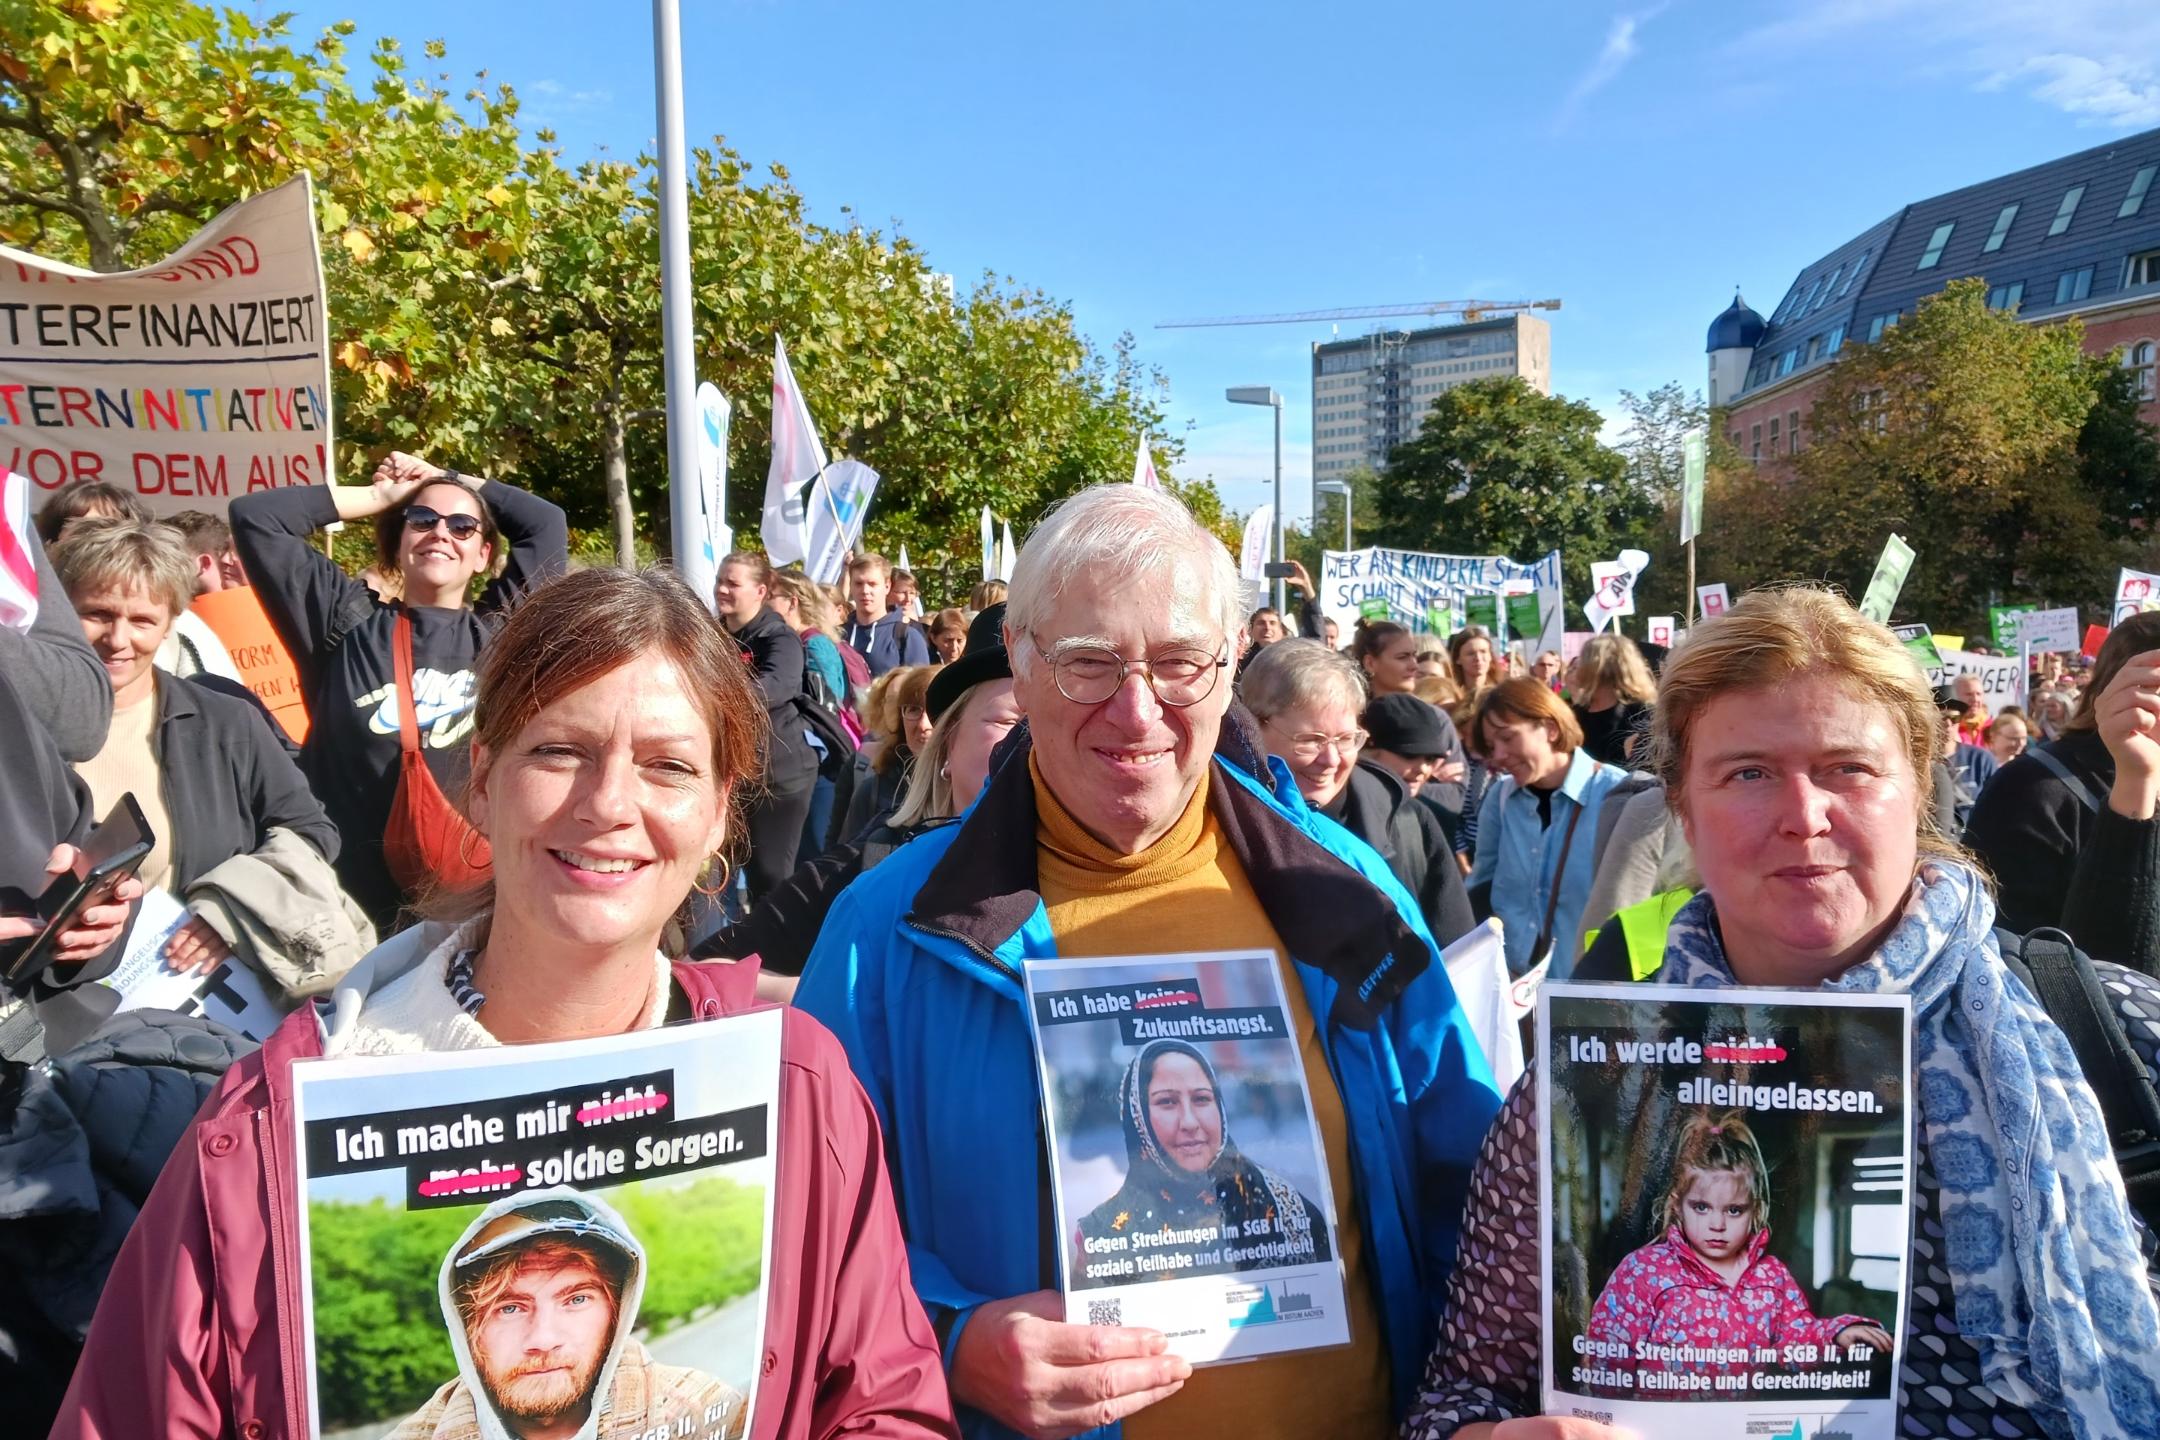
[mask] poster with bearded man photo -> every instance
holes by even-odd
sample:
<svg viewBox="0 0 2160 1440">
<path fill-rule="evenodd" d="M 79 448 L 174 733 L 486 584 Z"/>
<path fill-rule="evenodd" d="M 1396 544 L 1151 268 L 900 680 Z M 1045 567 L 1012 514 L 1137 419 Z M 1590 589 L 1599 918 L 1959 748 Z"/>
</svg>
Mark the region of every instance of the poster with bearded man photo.
<svg viewBox="0 0 2160 1440">
<path fill-rule="evenodd" d="M 479 1051 L 313 1061 L 294 1066 L 311 1436 L 348 1440 L 624 1440 L 663 1433 L 673 1440 L 738 1440 L 747 1433 L 763 1341 L 774 1163 L 768 1149 L 779 1077 L 780 1012 L 767 1010 L 685 1029 Z"/>
<path fill-rule="evenodd" d="M 1049 1131 L 1069 1322 L 1160 1329 L 1174 1352 L 1197 1364 L 1347 1343 L 1348 1331 L 1332 1189 L 1298 1043 L 1299 1016 L 1286 997 L 1274 955 L 1258 952 L 1027 962 L 1026 979 Z"/>
</svg>

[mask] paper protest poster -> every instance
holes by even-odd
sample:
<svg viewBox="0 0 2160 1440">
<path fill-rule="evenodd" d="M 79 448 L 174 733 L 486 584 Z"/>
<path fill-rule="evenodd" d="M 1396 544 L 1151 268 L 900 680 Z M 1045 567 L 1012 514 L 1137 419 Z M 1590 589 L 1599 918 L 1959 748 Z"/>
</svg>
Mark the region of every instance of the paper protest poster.
<svg viewBox="0 0 2160 1440">
<path fill-rule="evenodd" d="M 189 611 L 208 624 L 225 647 L 242 679 L 296 744 L 305 742 L 310 723 L 296 665 L 261 605 L 257 590 L 247 584 L 199 595 L 190 602 Z"/>
<path fill-rule="evenodd" d="M 1835 1435 L 1886 1440 L 1896 1432 L 1896 1378 L 1904 1331 L 1913 1161 L 1909 995 L 1551 983 L 1542 990 L 1538 1017 L 1541 1237 L 1545 1297 L 1542 1367 L 1544 1414 L 1587 1418 L 1659 1440 Z"/>
<path fill-rule="evenodd" d="M 770 1010 L 625 1036 L 461 1052 L 311 1061 L 294 1064 L 309 1435 L 343 1440 L 520 1434 L 519 1420 L 545 1414 L 586 1436 L 733 1440 L 747 1433 L 762 1356 L 770 1246 L 781 1012 Z M 556 1365 L 530 1374 L 530 1351 L 544 1343 Z"/>
<path fill-rule="evenodd" d="M 1885 547 L 1859 607 L 1862 615 L 1879 623 L 1887 624 L 1912 565 L 1916 552 L 1899 536 L 1893 532 L 1886 541 Z"/>
<path fill-rule="evenodd" d="M 1502 635 L 1501 606 L 1501 597 L 1491 594 L 1469 594 L 1464 597 L 1464 608 L 1467 624 L 1484 628 L 1490 634 L 1497 636 Z"/>
<path fill-rule="evenodd" d="M 2096 624 L 2086 627 L 2081 643 L 2079 653 L 2088 660 L 2095 659 L 2107 636 L 2107 628 Z"/>
<path fill-rule="evenodd" d="M 1929 686 L 1936 687 L 1946 683 L 1946 675 L 1942 658 L 1928 625 L 1918 623 L 1892 627 L 1892 632 L 1925 675 Z"/>
<path fill-rule="evenodd" d="M 1727 583 L 1697 587 L 1698 610 L 1703 619 L 1716 618 L 1723 614 L 1732 606 Z"/>
<path fill-rule="evenodd" d="M 1501 1094 L 1506 1094 L 1525 1069 L 1519 1020 L 1528 1009 L 1516 1007 L 1512 999 L 1512 984 L 1505 960 L 1503 921 L 1492 916 L 1442 950 L 1442 959 L 1459 1005 L 1485 1055 Z"/>
<path fill-rule="evenodd" d="M 2023 661 L 2017 656 L 2000 657 L 1974 654 L 1941 646 L 1941 637 L 1937 637 L 1946 683 L 1953 682 L 1961 675 L 1972 674 L 1980 678 L 1983 699 L 1991 714 L 2011 705 L 2023 706 L 2025 702 L 2026 672 Z"/>
<path fill-rule="evenodd" d="M 170 892 L 154 887 L 143 894 L 121 963 L 96 983 L 119 993 L 118 1012 L 145 1009 L 167 1010 L 211 1020 L 258 1042 L 266 1041 L 287 1013 L 261 978 L 237 958 L 228 958 L 207 974 L 176 971 L 164 960 L 163 949 L 190 914 Z"/>
<path fill-rule="evenodd" d="M 1677 627 L 1677 618 L 1670 615 L 1650 616 L 1646 621 L 1647 637 L 1649 643 L 1669 648 L 1674 644 Z"/>
<path fill-rule="evenodd" d="M 1067 1321 L 1151 1327 L 1167 1335 L 1170 1350 L 1197 1364 L 1341 1344 L 1349 1337 L 1331 1188 L 1302 1064 L 1272 953 L 1154 955 L 1107 961 L 1027 962 L 1025 974 L 1048 1125 Z"/>
<path fill-rule="evenodd" d="M 1601 632 L 1613 621 L 1636 613 L 1634 593 L 1637 580 L 1650 561 L 1646 552 L 1632 549 L 1622 551 L 1614 561 L 1592 563 L 1593 595 L 1583 603 L 1584 613 L 1594 632 Z"/>
<path fill-rule="evenodd" d="M 1539 637 L 1543 628 L 1540 601 L 1536 593 L 1507 595 L 1504 602 L 1509 633 L 1515 638 L 1529 643 Z"/>
<path fill-rule="evenodd" d="M 1991 643 L 1999 648 L 2013 648 L 2019 644 L 2022 624 L 2026 617 L 2040 612 L 2037 605 L 1990 606 L 1989 619 Z"/>
<path fill-rule="evenodd" d="M 1347 638 L 1367 601 L 1385 601 L 1385 617 L 1415 628 L 1429 624 L 1429 616 L 1437 606 L 1460 613 L 1469 597 L 1504 595 L 1525 589 L 1537 599 L 1539 623 L 1534 632 L 1518 635 L 1539 650 L 1561 648 L 1564 619 L 1559 551 L 1528 564 L 1497 556 L 1462 556 L 1371 548 L 1359 550 L 1323 552 L 1320 610 L 1324 618 L 1334 619 Z"/>
<path fill-rule="evenodd" d="M 168 259 L 143 269 L 105 275 L 0 246 L 0 467 L 27 475 L 42 495 L 71 483 L 103 481 L 133 492 L 158 516 L 195 508 L 222 514 L 232 496 L 280 486 L 324 484 L 329 480 L 332 431 L 324 293 L 310 179 L 304 174 L 222 211 Z"/>
<path fill-rule="evenodd" d="M 2110 625 L 2119 624 L 2131 615 L 2160 608 L 2160 574 L 2124 568 L 2120 570 Z"/>
<path fill-rule="evenodd" d="M 2080 648 L 2081 632 L 2079 612 L 2074 606 L 2054 609 L 2035 610 L 2022 617 L 2011 643 L 2028 645 L 2033 653 L 2074 653 Z"/>
</svg>

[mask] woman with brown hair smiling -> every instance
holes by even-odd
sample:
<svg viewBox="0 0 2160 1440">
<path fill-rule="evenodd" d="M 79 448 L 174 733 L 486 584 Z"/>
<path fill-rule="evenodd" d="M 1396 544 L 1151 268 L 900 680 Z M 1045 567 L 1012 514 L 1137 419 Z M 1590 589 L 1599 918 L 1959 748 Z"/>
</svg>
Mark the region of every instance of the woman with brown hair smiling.
<svg viewBox="0 0 2160 1440">
<path fill-rule="evenodd" d="M 754 783 L 765 720 L 734 641 L 672 576 L 597 569 L 568 575 L 533 593 L 482 660 L 468 811 L 494 847 L 492 883 L 449 902 L 447 919 L 404 932 L 355 966 L 329 1000 L 295 1011 L 262 1050 L 233 1066 L 176 1151 L 113 1269 L 56 1437 L 306 1434 L 291 1067 L 312 1057 L 408 1054 L 612 1035 L 725 1015 L 748 1006 L 756 965 L 678 961 L 679 923 L 692 884 L 720 869 L 743 787 Z M 875 1115 L 829 1032 L 792 1009 L 783 1025 L 770 1282 L 756 1429 L 758 1439 L 949 1435 L 952 1422 L 936 1343 L 911 1289 Z"/>
</svg>

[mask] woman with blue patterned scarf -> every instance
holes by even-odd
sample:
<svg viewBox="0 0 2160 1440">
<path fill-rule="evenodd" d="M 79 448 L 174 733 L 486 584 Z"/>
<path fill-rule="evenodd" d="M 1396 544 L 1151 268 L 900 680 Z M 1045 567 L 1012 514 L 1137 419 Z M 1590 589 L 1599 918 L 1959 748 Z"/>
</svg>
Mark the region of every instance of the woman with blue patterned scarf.
<svg viewBox="0 0 2160 1440">
<path fill-rule="evenodd" d="M 1751 985 L 1912 994 L 1919 1170 L 1899 1408 L 1901 1434 L 2139 1440 L 2160 1436 L 2160 1310 L 2149 1268 L 2154 1240 L 2131 1211 L 2100 1110 L 2065 1037 L 2000 954 L 1990 882 L 1934 825 L 1928 790 L 1939 724 L 1931 693 L 1890 632 L 1826 589 L 1801 587 L 1753 594 L 1691 634 L 1662 674 L 1650 757 L 1701 867 L 1704 890 L 1675 917 L 1658 981 L 1704 987 Z M 1535 1085 L 1524 1082 L 1508 1100 L 1480 1156 L 1440 1335 L 1405 1428 L 1405 1440 L 1600 1440 L 1620 1433 L 1586 1420 L 1537 1416 L 1540 1316 Z M 2160 683 L 2126 697 L 2105 729 L 2134 774 L 2110 800 L 2140 830 L 2140 864 L 2160 854 Z M 2109 968 L 2108 989 L 2150 1012 L 2160 991 L 2146 977 Z"/>
</svg>

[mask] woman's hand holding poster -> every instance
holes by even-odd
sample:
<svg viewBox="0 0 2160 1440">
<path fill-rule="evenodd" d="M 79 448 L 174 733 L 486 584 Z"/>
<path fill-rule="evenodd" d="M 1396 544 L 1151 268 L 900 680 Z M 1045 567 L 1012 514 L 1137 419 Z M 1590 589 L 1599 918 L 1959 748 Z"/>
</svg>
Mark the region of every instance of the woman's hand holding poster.
<svg viewBox="0 0 2160 1440">
<path fill-rule="evenodd" d="M 746 1433 L 761 1360 L 770 1241 L 774 1125 L 782 1015 L 772 1010 L 627 1036 L 476 1051 L 313 1061 L 294 1066 L 311 1434 L 407 1440 L 486 1440 L 569 1432 L 605 1440 L 663 1434 L 674 1440 L 737 1440 Z"/>
<path fill-rule="evenodd" d="M 1197 1364 L 1346 1343 L 1349 1339 L 1330 1183 L 1274 956 L 1255 953 L 1027 963 L 1026 978 L 1048 1124 L 1068 1321 L 1146 1327 L 1165 1333 L 1171 1351 Z"/>
<path fill-rule="evenodd" d="M 1909 997 L 1553 983 L 1538 996 L 1542 1251 L 1548 1303 L 1542 1378 L 1545 1414 L 1588 1418 L 1644 1436 L 1889 1437 L 1895 1432 L 1895 1380 L 1903 1331 L 1912 1169 Z"/>
</svg>

